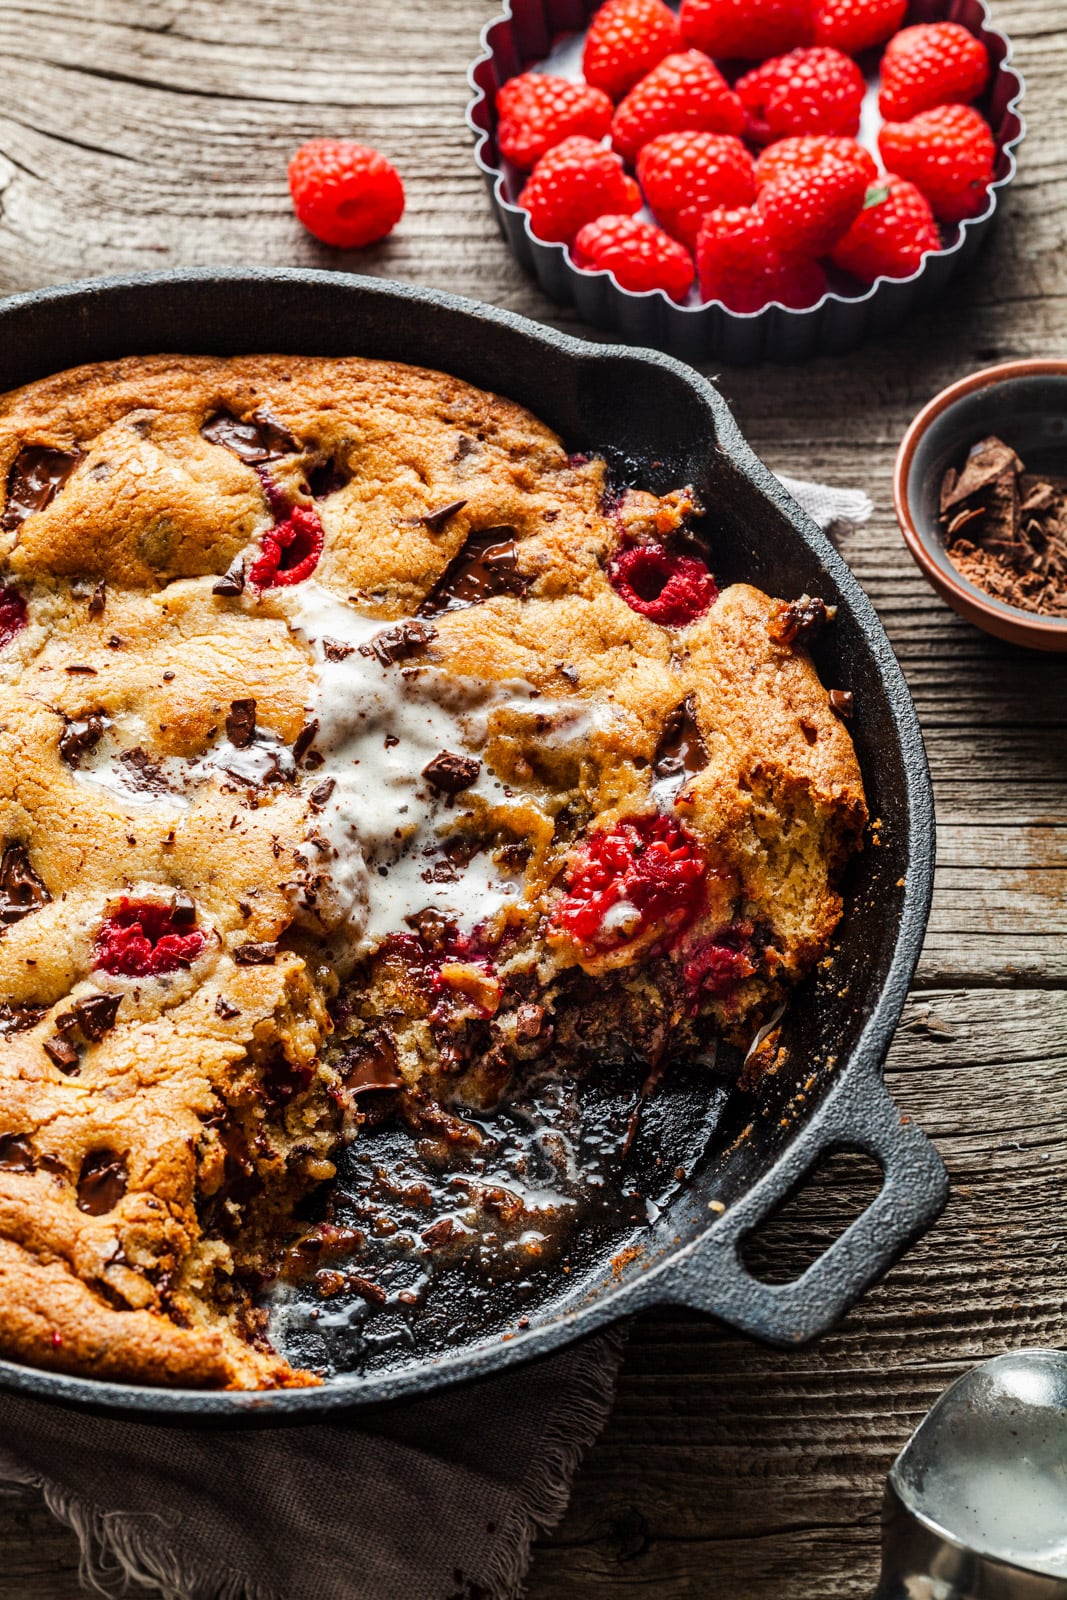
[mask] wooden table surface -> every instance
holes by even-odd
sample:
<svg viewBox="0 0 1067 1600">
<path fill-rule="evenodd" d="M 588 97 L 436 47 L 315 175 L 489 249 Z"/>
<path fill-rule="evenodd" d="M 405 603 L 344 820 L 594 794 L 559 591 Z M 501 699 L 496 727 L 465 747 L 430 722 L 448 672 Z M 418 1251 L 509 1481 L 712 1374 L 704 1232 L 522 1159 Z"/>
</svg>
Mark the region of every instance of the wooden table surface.
<svg viewBox="0 0 1067 1600">
<path fill-rule="evenodd" d="M 827 1339 L 788 1357 L 753 1345 L 693 1315 L 658 1311 L 635 1322 L 612 1420 L 580 1470 L 567 1517 L 537 1548 L 528 1591 L 533 1600 L 653 1596 L 660 1600 L 857 1600 L 870 1595 L 878 1564 L 880 1485 L 894 1454 L 937 1393 L 970 1363 L 1013 1346 L 1064 1343 L 1067 1294 L 1067 660 L 1024 653 L 974 632 L 934 598 L 905 552 L 891 511 L 890 474 L 895 447 L 910 417 L 941 385 L 973 368 L 1012 356 L 1067 354 L 1067 13 L 1061 0 L 998 0 L 995 19 L 1013 36 L 1027 88 L 1020 172 L 978 264 L 938 310 L 852 355 L 792 369 L 714 369 L 753 445 L 775 470 L 865 488 L 876 502 L 875 518 L 846 539 L 843 551 L 877 605 L 916 698 L 934 774 L 939 828 L 937 888 L 924 954 L 888 1069 L 899 1104 L 934 1136 L 952 1174 L 952 1197 L 943 1220 Z M 495 0 L 1 0 L 0 18 L 0 293 L 85 275 L 193 264 L 336 264 L 467 293 L 561 326 L 584 329 L 542 297 L 511 260 L 495 229 L 464 125 L 465 71 Z M 284 164 L 299 142 L 323 133 L 362 138 L 391 155 L 407 182 L 408 211 L 394 239 L 358 257 L 333 255 L 302 234 L 289 211 Z M 78 1593 L 74 1540 L 34 1503 L 0 1508 L 0 1595 L 65 1600 Z M 862 1176 L 847 1167 L 809 1194 L 764 1252 L 779 1265 L 825 1246 L 862 1199 Z"/>
</svg>

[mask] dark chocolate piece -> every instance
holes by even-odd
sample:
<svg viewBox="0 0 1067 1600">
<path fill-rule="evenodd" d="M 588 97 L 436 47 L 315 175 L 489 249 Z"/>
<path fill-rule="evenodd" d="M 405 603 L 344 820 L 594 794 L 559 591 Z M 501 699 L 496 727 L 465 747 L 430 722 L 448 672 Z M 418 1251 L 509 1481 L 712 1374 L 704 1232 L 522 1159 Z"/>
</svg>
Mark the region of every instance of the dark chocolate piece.
<svg viewBox="0 0 1067 1600">
<path fill-rule="evenodd" d="M 57 1067 L 67 1075 L 75 1075 L 79 1065 L 79 1058 L 77 1049 L 70 1041 L 60 1035 L 42 1042 L 45 1052 Z"/>
<path fill-rule="evenodd" d="M 422 514 L 419 520 L 433 533 L 440 533 L 450 520 L 466 507 L 467 499 L 458 499 L 435 510 Z"/>
<path fill-rule="evenodd" d="M 200 430 L 203 437 L 210 442 L 226 448 L 248 465 L 264 464 L 298 452 L 299 446 L 281 423 L 264 408 L 260 408 L 248 419 L 241 419 L 226 411 L 219 411 L 205 423 Z"/>
<path fill-rule="evenodd" d="M 231 1020 L 241 1014 L 240 1009 L 220 993 L 216 1000 L 214 1009 L 217 1015 L 224 1020 Z"/>
<path fill-rule="evenodd" d="M 342 1058 L 340 1068 L 346 1090 L 354 1096 L 370 1091 L 395 1090 L 403 1087 L 403 1081 L 398 1068 L 398 1056 L 395 1041 L 387 1029 L 379 1028 L 366 1035 L 351 1051 L 347 1051 Z"/>
<path fill-rule="evenodd" d="M 58 742 L 61 756 L 68 765 L 76 767 L 82 755 L 95 746 L 110 725 L 110 720 L 103 712 L 96 712 L 83 719 L 67 720 Z"/>
<path fill-rule="evenodd" d="M 177 926 L 190 926 L 195 924 L 197 915 L 194 901 L 187 893 L 179 889 L 173 895 L 171 906 L 171 916 L 173 923 Z"/>
<path fill-rule="evenodd" d="M 458 931 L 458 923 L 449 919 L 435 907 L 430 906 L 403 918 L 407 925 L 417 933 L 429 950 L 437 952 L 443 950 L 449 942 L 456 938 Z"/>
<path fill-rule="evenodd" d="M 233 958 L 236 964 L 245 966 L 262 965 L 272 965 L 276 959 L 278 948 L 277 942 L 248 942 L 233 949 Z"/>
<path fill-rule="evenodd" d="M 452 1237 L 455 1230 L 452 1218 L 448 1216 L 443 1216 L 421 1233 L 421 1240 L 432 1248 L 447 1243 Z"/>
<path fill-rule="evenodd" d="M 515 529 L 509 526 L 499 526 L 472 533 L 418 609 L 421 616 L 433 616 L 481 602 L 496 595 L 524 596 L 531 580 L 518 571 Z"/>
<path fill-rule="evenodd" d="M 213 594 L 226 597 L 237 597 L 243 592 L 245 585 L 245 573 L 243 560 L 238 559 L 231 566 L 224 575 L 215 582 L 212 589 Z"/>
<path fill-rule="evenodd" d="M 33 1171 L 36 1164 L 31 1144 L 28 1137 L 23 1135 L 7 1135 L 0 1138 L 0 1169 L 11 1171 Z"/>
<path fill-rule="evenodd" d="M 381 665 L 387 667 L 416 654 L 436 637 L 438 631 L 429 624 L 410 619 L 405 619 L 376 635 L 370 642 L 359 647 L 360 653 L 366 656 L 374 655 Z"/>
<path fill-rule="evenodd" d="M 804 594 L 797 599 L 779 607 L 769 626 L 771 637 L 780 644 L 789 646 L 799 641 L 805 644 L 816 636 L 827 621 L 832 620 L 836 612 L 836 607 L 827 607 L 821 598 Z"/>
<path fill-rule="evenodd" d="M 336 780 L 332 778 L 327 778 L 310 791 L 309 802 L 314 809 L 321 809 L 329 800 L 336 786 Z"/>
<path fill-rule="evenodd" d="M 121 1001 L 121 995 L 100 993 L 83 997 L 73 1003 L 72 1009 L 83 1034 L 92 1042 L 99 1042 L 114 1025 Z"/>
<path fill-rule="evenodd" d="M 708 754 L 697 723 L 694 698 L 690 694 L 674 709 L 664 726 L 653 760 L 653 772 L 659 779 L 676 778 L 687 779 L 700 771 L 707 765 Z"/>
<path fill-rule="evenodd" d="M 65 484 L 84 454 L 80 450 L 66 451 L 44 446 L 31 446 L 22 448 L 9 470 L 5 504 L 0 526 L 5 531 L 14 531 L 29 516 L 46 508 Z"/>
<path fill-rule="evenodd" d="M 97 585 L 90 598 L 88 604 L 89 613 L 93 615 L 99 615 L 104 612 L 106 605 L 106 584 L 102 579 Z"/>
<path fill-rule="evenodd" d="M 346 468 L 339 463 L 335 457 L 331 457 L 309 469 L 307 473 L 308 494 L 315 500 L 322 500 L 337 492 L 349 482 L 351 475 Z"/>
<path fill-rule="evenodd" d="M 845 691 L 834 689 L 829 692 L 829 704 L 835 714 L 844 719 L 852 717 L 854 706 L 854 697 L 852 691 Z"/>
<path fill-rule="evenodd" d="M 50 902 L 52 898 L 42 881 L 32 869 L 25 847 L 20 844 L 10 844 L 4 850 L 0 862 L 0 925 L 11 925 Z"/>
<path fill-rule="evenodd" d="M 248 747 L 253 741 L 256 723 L 256 702 L 253 697 L 234 699 L 226 716 L 226 733 L 232 744 L 237 748 L 242 749 Z"/>
<path fill-rule="evenodd" d="M 293 749 L 293 757 L 296 762 L 301 762 L 307 754 L 314 742 L 319 730 L 319 723 L 317 719 L 312 719 L 304 726 L 294 742 Z"/>
<path fill-rule="evenodd" d="M 469 788 L 477 781 L 481 768 L 480 760 L 459 755 L 443 750 L 422 769 L 422 775 L 434 788 L 447 795 L 453 796 Z"/>
<path fill-rule="evenodd" d="M 324 657 L 331 662 L 339 662 L 345 659 L 353 653 L 356 647 L 347 643 L 330 638 L 324 636 L 322 641 Z"/>
<path fill-rule="evenodd" d="M 90 1215 L 99 1216 L 109 1213 L 124 1196 L 127 1186 L 127 1174 L 125 1162 L 111 1150 L 92 1152 L 83 1162 L 77 1185 L 77 1202 L 79 1209 Z"/>
<path fill-rule="evenodd" d="M 85 663 L 73 663 L 65 666 L 64 670 L 69 674 L 74 675 L 97 675 L 97 669 L 90 665 Z"/>
</svg>

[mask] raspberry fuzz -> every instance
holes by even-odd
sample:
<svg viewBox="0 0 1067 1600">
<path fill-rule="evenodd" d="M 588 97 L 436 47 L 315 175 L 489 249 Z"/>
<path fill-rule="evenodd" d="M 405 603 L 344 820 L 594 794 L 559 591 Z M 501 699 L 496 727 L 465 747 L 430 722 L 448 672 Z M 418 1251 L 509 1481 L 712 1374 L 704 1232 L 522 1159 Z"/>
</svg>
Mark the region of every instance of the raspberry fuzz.
<svg viewBox="0 0 1067 1600">
<path fill-rule="evenodd" d="M 638 293 L 659 289 L 675 300 L 684 300 L 694 279 L 694 266 L 688 250 L 661 229 L 631 216 L 613 216 L 607 215 L 588 223 L 577 234 L 571 251 L 578 267 L 589 270 L 611 270 L 622 289 Z"/>
<path fill-rule="evenodd" d="M 499 118 L 497 141 L 501 154 L 522 170 L 529 171 L 547 151 L 567 138 L 577 135 L 599 140 L 609 131 L 613 110 L 612 102 L 602 90 L 546 74 L 528 72 L 508 81 L 501 87 L 496 101 Z"/>
<path fill-rule="evenodd" d="M 604 91 L 616 102 L 666 56 L 683 49 L 681 33 L 674 13 L 660 0 L 606 0 L 594 16 L 586 37 L 582 65 L 586 83 Z"/>
<path fill-rule="evenodd" d="M 290 193 L 298 220 L 321 242 L 342 249 L 362 248 L 391 233 L 404 212 L 405 196 L 400 176 L 386 158 L 370 147 L 339 140 L 317 139 L 302 146 L 292 157 L 288 170 Z"/>
</svg>

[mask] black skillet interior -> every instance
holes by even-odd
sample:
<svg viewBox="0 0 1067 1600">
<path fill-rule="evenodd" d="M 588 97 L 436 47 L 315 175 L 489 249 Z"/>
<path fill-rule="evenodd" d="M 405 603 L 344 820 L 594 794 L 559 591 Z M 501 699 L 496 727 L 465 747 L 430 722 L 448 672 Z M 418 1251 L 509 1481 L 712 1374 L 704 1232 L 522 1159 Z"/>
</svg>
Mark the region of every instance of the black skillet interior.
<svg viewBox="0 0 1067 1600">
<path fill-rule="evenodd" d="M 944 1169 L 920 1131 L 902 1121 L 881 1085 L 880 1068 L 921 946 L 932 880 L 934 816 L 920 733 L 902 676 L 871 606 L 832 547 L 749 450 L 718 393 L 689 368 L 655 353 L 585 344 L 513 316 L 430 291 L 329 273 L 201 270 L 49 289 L 0 304 L 0 391 L 88 360 L 158 352 L 356 354 L 436 367 L 520 401 L 557 430 L 572 451 L 604 452 L 620 479 L 661 491 L 692 482 L 708 511 L 705 531 L 720 584 L 743 578 L 785 597 L 814 592 L 839 608 L 816 653 L 823 681 L 855 694 L 853 733 L 878 834 L 851 871 L 834 961 L 793 998 L 783 1024 L 790 1064 L 752 1098 L 730 1088 L 737 1063 L 723 1060 L 703 1078 L 670 1073 L 645 1116 L 627 1175 L 628 1204 L 572 1244 L 567 1272 L 545 1272 L 519 1295 L 497 1288 L 472 1299 L 463 1286 L 438 1290 L 425 1315 L 374 1330 L 364 1324 L 364 1301 L 332 1307 L 327 1327 L 290 1317 L 293 1356 L 330 1365 L 335 1376 L 320 1389 L 258 1394 L 202 1394 L 103 1384 L 0 1363 L 0 1383 L 71 1402 L 180 1418 L 283 1420 L 426 1389 L 548 1350 L 642 1305 L 666 1300 L 695 1305 L 771 1342 L 791 1345 L 826 1329 L 936 1216 L 945 1198 Z M 805 1177 L 822 1153 L 839 1148 L 865 1149 L 884 1167 L 885 1185 L 875 1202 L 795 1284 L 767 1286 L 746 1275 L 737 1246 Z"/>
</svg>

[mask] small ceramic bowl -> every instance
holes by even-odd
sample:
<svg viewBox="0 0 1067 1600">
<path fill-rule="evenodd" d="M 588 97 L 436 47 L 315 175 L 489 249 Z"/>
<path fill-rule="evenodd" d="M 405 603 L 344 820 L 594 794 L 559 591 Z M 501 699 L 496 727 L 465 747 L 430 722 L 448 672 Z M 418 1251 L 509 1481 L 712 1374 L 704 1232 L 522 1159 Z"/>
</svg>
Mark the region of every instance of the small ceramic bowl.
<svg viewBox="0 0 1067 1600">
<path fill-rule="evenodd" d="M 1067 618 L 1045 616 L 1017 608 L 995 598 L 963 576 L 949 558 L 938 517 L 940 486 L 947 467 L 960 467 L 972 445 L 993 434 L 1013 448 L 1030 472 L 1067 473 L 1067 359 L 1030 359 L 1006 363 L 969 375 L 940 392 L 919 412 L 904 436 L 896 458 L 893 489 L 896 513 L 908 548 L 930 584 L 955 611 L 976 626 L 1008 642 L 1046 651 L 1067 651 Z"/>
</svg>

